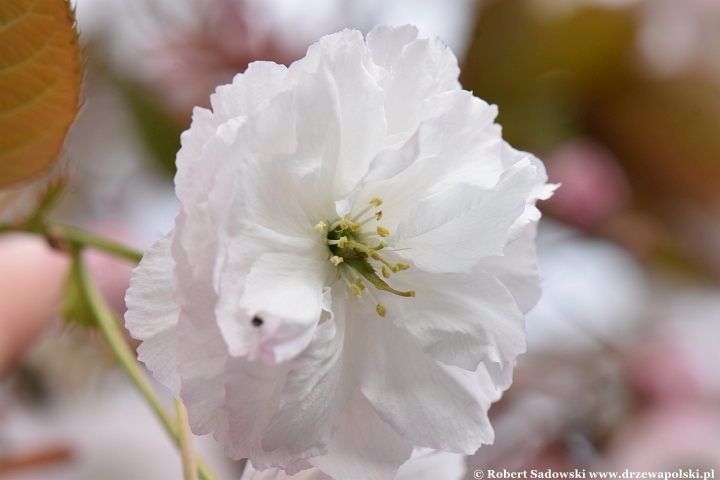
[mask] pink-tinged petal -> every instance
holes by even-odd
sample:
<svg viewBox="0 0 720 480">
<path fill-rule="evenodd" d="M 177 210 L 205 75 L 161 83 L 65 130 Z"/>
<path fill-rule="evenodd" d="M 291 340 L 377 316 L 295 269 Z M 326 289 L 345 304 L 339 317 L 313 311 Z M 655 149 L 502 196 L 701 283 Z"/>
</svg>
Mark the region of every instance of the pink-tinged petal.
<svg viewBox="0 0 720 480">
<path fill-rule="evenodd" d="M 174 229 L 165 237 L 156 243 L 145 253 L 141 262 L 134 270 L 130 285 L 126 295 L 126 302 L 128 309 L 125 315 L 126 326 L 133 337 L 144 342 L 138 348 L 138 359 L 146 364 L 155 377 L 177 395 L 180 389 L 180 379 L 177 372 L 176 360 L 177 340 L 177 326 L 180 309 L 173 299 L 176 285 L 173 276 L 175 262 L 171 254 L 171 245 L 174 235 Z"/>
<path fill-rule="evenodd" d="M 401 437 L 387 424 L 381 420 L 371 404 L 361 393 L 356 391 L 350 402 L 346 406 L 340 420 L 340 425 L 332 438 L 327 453 L 310 458 L 308 462 L 335 479 L 374 480 L 393 480 L 400 465 L 410 457 L 412 450 L 412 445 Z"/>
<path fill-rule="evenodd" d="M 316 329 L 311 344 L 293 361 L 279 404 L 279 410 L 268 427 L 261 446 L 266 450 L 271 451 L 284 446 L 291 452 L 299 452 L 315 447 L 325 447 L 338 424 L 340 415 L 355 389 L 357 382 L 344 352 L 344 345 L 347 341 L 344 314 L 344 301 L 345 291 L 334 294 L 333 310 L 339 313 L 326 320 Z"/>
<path fill-rule="evenodd" d="M 254 325 L 260 332 L 256 349 L 248 358 L 252 360 L 257 358 L 269 364 L 277 364 L 295 357 L 308 345 L 323 310 L 323 289 L 334 268 L 330 262 L 310 259 L 293 254 L 271 253 L 263 256 L 254 263 L 246 279 L 244 292 L 239 304 L 258 325 Z"/>
</svg>

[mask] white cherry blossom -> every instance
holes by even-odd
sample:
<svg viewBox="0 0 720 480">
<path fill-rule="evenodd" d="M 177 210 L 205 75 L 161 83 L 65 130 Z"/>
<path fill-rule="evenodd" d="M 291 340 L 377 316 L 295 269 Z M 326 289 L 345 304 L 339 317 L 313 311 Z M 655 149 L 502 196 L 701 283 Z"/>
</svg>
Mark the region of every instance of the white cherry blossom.
<svg viewBox="0 0 720 480">
<path fill-rule="evenodd" d="M 323 38 L 309 49 L 306 56 L 289 67 L 258 61 L 211 97 L 212 111 L 197 107 L 177 158 L 176 191 L 182 206 L 173 231 L 151 248 L 135 271 L 127 298 L 126 324 L 134 337 L 143 340 L 138 356 L 188 407 L 191 429 L 197 434 L 213 433 L 233 458 L 248 457 L 257 470 L 277 467 L 289 474 L 312 467 L 335 479 L 390 479 L 416 446 L 468 454 L 494 439 L 486 411 L 509 385 L 514 361 L 525 349 L 524 314 L 537 300 L 540 292 L 533 239 L 539 214 L 534 202 L 551 194 L 542 163 L 531 155 L 514 150 L 502 140 L 495 108 L 460 88 L 456 58 L 437 38 L 417 39 L 417 28 L 382 26 L 367 35 L 349 29 Z"/>
</svg>

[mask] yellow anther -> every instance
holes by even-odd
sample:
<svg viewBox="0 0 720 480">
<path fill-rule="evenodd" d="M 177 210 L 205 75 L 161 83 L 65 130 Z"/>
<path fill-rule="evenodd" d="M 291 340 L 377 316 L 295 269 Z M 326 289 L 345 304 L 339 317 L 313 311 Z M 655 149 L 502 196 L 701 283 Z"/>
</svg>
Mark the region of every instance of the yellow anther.
<svg viewBox="0 0 720 480">
<path fill-rule="evenodd" d="M 344 236 L 340 238 L 337 245 L 340 248 L 344 248 L 348 240 L 347 237 Z"/>
<path fill-rule="evenodd" d="M 348 219 L 344 217 L 341 221 L 340 225 L 343 230 L 347 229 L 350 223 Z"/>
<path fill-rule="evenodd" d="M 408 296 L 415 298 L 413 297 L 416 297 L 416 294 L 414 290 L 411 290 L 407 292 L 411 295 Z"/>
<path fill-rule="evenodd" d="M 355 282 L 355 286 L 356 285 L 361 289 L 359 290 L 364 290 L 366 289 L 366 285 L 365 287 L 364 283 L 361 278 L 357 278 Z"/>
<path fill-rule="evenodd" d="M 383 266 L 382 267 L 381 271 L 384 278 L 389 278 L 391 275 L 387 267 Z"/>
<path fill-rule="evenodd" d="M 391 269 L 393 273 L 396 273 L 401 270 L 400 269 L 397 264 L 391 266 Z"/>
<path fill-rule="evenodd" d="M 378 314 L 382 317 L 385 317 L 386 313 L 386 309 L 382 304 L 378 303 L 376 307 L 376 310 Z"/>
<path fill-rule="evenodd" d="M 361 288 L 354 284 L 350 284 L 350 287 L 354 296 L 358 297 L 356 298 L 361 298 L 362 292 Z"/>
<path fill-rule="evenodd" d="M 326 226 L 326 225 L 323 221 L 319 221 L 314 228 L 316 232 L 320 233 L 320 231 L 321 233 Z"/>
<path fill-rule="evenodd" d="M 406 270 L 410 268 L 410 265 L 401 263 L 397 263 L 396 265 L 399 271 L 400 270 Z"/>
<path fill-rule="evenodd" d="M 375 213 L 376 219 L 377 221 L 381 220 L 383 212 L 381 211 Z"/>
<path fill-rule="evenodd" d="M 360 229 L 362 225 L 362 223 L 358 222 L 353 222 L 349 224 L 352 231 L 356 231 Z"/>
<path fill-rule="evenodd" d="M 373 197 L 369 202 L 369 203 L 374 205 L 377 207 L 379 207 L 383 202 L 383 200 L 377 197 Z"/>
<path fill-rule="evenodd" d="M 376 229 L 378 234 L 382 237 L 386 237 L 391 233 L 386 228 L 378 226 Z"/>
<path fill-rule="evenodd" d="M 345 260 L 341 257 L 337 256 L 333 256 L 330 260 L 335 266 L 337 266 Z"/>
</svg>

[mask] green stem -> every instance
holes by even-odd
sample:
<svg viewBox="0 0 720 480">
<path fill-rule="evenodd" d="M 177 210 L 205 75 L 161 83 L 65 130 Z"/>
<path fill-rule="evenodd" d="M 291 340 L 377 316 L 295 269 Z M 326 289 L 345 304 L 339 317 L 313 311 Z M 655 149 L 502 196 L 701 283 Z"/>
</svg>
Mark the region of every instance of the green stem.
<svg viewBox="0 0 720 480">
<path fill-rule="evenodd" d="M 102 335 L 123 369 L 145 398 L 167 432 L 176 444 L 181 447 L 180 433 L 172 418 L 156 395 L 147 379 L 141 370 L 132 351 L 126 342 L 114 315 L 107 306 L 92 281 L 88 271 L 83 262 L 81 252 L 83 248 L 73 248 L 74 261 L 77 262 L 82 287 Z M 197 469 L 200 477 L 204 480 L 216 480 L 215 476 L 210 469 L 201 459 L 197 457 Z"/>
<path fill-rule="evenodd" d="M 135 263 L 139 263 L 142 258 L 143 253 L 134 249 L 108 239 L 100 237 L 81 229 L 71 226 L 63 224 L 54 224 L 50 223 L 47 228 L 50 233 L 58 237 L 71 245 L 75 245 L 91 247 L 122 258 Z"/>
<path fill-rule="evenodd" d="M 183 476 L 184 480 L 198 480 L 197 458 L 192 447 L 190 432 L 188 426 L 187 410 L 182 402 L 174 397 L 174 406 L 176 411 L 177 425 L 183 468 Z"/>
</svg>

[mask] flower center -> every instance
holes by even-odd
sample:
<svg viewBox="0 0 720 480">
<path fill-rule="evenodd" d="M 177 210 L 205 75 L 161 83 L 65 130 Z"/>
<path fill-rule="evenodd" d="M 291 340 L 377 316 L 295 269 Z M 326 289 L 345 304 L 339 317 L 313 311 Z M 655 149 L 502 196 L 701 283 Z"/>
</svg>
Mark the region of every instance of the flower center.
<svg viewBox="0 0 720 480">
<path fill-rule="evenodd" d="M 381 239 L 391 234 L 387 229 L 377 225 L 374 230 L 368 231 L 366 227 L 371 223 L 379 221 L 382 217 L 382 211 L 377 211 L 364 218 L 361 217 L 382 204 L 382 200 L 378 198 L 372 198 L 368 206 L 350 218 L 344 217 L 333 222 L 329 226 L 324 222 L 320 221 L 315 227 L 316 232 L 324 235 L 331 254 L 330 260 L 338 269 L 338 275 L 348 286 L 355 297 L 361 298 L 364 291 L 375 301 L 377 314 L 384 317 L 386 313 L 386 309 L 365 286 L 363 278 L 369 282 L 375 288 L 405 297 L 415 297 L 415 291 L 399 291 L 390 287 L 376 271 L 379 266 L 382 277 L 390 278 L 391 274 L 410 268 L 407 264 L 390 262 L 378 252 L 387 246 Z"/>
</svg>

